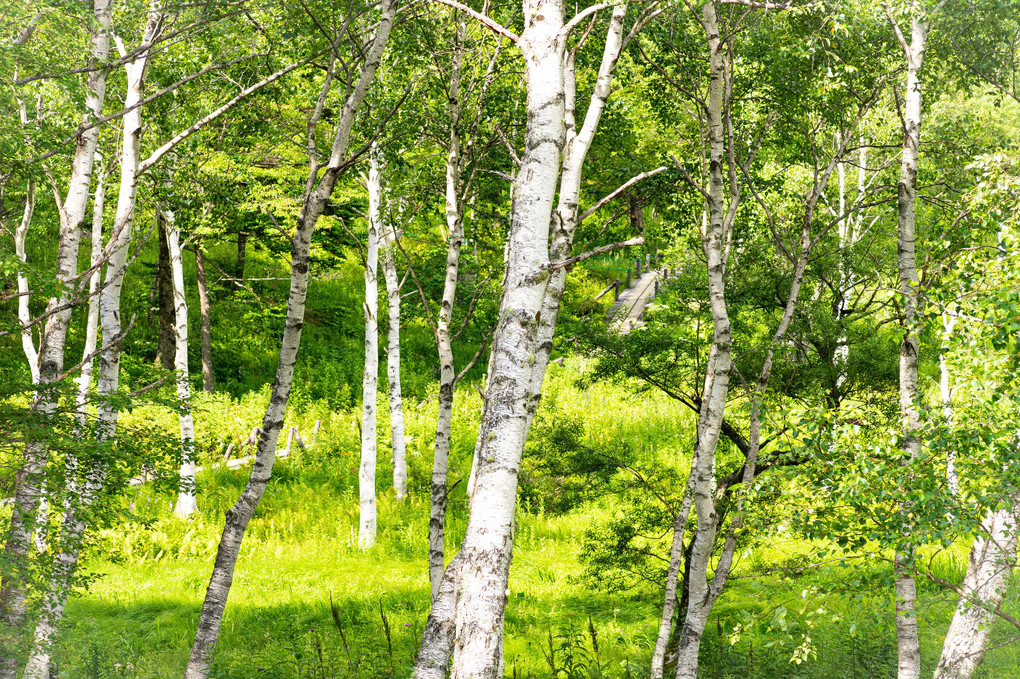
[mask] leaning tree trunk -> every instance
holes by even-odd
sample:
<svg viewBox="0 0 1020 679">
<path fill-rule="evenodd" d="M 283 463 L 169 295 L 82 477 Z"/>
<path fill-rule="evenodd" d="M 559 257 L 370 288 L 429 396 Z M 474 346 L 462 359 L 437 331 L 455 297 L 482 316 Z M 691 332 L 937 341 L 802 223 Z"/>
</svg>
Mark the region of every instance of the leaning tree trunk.
<svg viewBox="0 0 1020 679">
<path fill-rule="evenodd" d="M 212 393 L 215 388 L 215 383 L 212 365 L 211 332 L 211 308 L 205 269 L 205 261 L 202 243 L 200 239 L 195 241 L 194 247 L 197 277 L 197 284 L 200 308 L 201 344 L 201 354 L 203 385 L 203 392 Z"/>
<path fill-rule="evenodd" d="M 391 30 L 398 0 L 383 0 L 380 9 L 380 21 L 374 38 L 368 49 L 357 83 L 346 100 L 338 122 L 329 161 L 317 183 L 320 171 L 314 145 L 314 129 L 330 84 L 328 79 L 319 100 L 310 128 L 309 158 L 310 170 L 302 206 L 291 248 L 292 270 L 287 316 L 281 344 L 279 363 L 250 478 L 240 498 L 226 514 L 224 528 L 184 679 L 206 679 L 215 648 L 243 536 L 271 477 L 279 434 L 283 424 L 301 336 L 307 291 L 310 245 L 315 223 L 321 215 L 343 169 L 355 116 L 363 101 L 380 62 Z"/>
<path fill-rule="evenodd" d="M 179 407 L 181 446 L 181 464 L 179 474 L 179 493 L 174 513 L 179 517 L 186 517 L 198 510 L 195 483 L 195 435 L 191 407 L 190 378 L 188 362 L 188 309 L 185 296 L 183 261 L 179 232 L 176 226 L 173 213 L 169 211 L 162 211 L 163 216 L 162 225 L 166 230 L 166 238 L 168 246 L 172 276 L 174 313 L 174 336 L 175 342 L 174 365 L 176 376 L 176 388 Z"/>
<path fill-rule="evenodd" d="M 983 534 L 976 538 L 970 552 L 969 563 L 954 616 L 944 640 L 941 656 L 934 672 L 934 679 L 971 679 L 982 662 L 998 609 L 1003 602 L 1016 561 L 1018 540 L 1017 510 L 1020 506 L 1020 494 L 1010 493 L 1009 506 L 990 513 L 982 523 Z"/>
<path fill-rule="evenodd" d="M 45 441 L 28 440 L 17 483 L 3 559 L 6 563 L 0 588 L 0 679 L 15 679 L 19 654 L 17 645 L 25 618 L 27 562 L 33 525 L 41 496 L 40 479 L 50 456 Z M 60 215 L 60 225 L 56 264 L 56 281 L 66 285 L 77 275 L 78 253 L 99 130 L 98 126 L 85 131 L 77 138 L 67 192 Z M 98 66 L 108 61 L 112 15 L 109 0 L 94 0 L 92 7 L 93 26 L 88 64 L 92 68 L 87 79 L 83 125 L 87 125 L 102 114 L 108 70 Z M 39 383 L 45 387 L 56 381 L 63 371 L 67 332 L 72 310 L 70 293 L 63 293 L 49 301 L 47 310 L 50 314 L 46 322 L 39 350 Z M 56 393 L 45 388 L 37 393 L 33 406 L 42 418 L 52 417 L 57 409 Z"/>
<path fill-rule="evenodd" d="M 564 137 L 563 42 L 559 34 L 563 26 L 563 2 L 525 1 L 528 24 L 518 41 L 527 69 L 528 124 L 524 154 L 515 192 L 508 245 L 508 264 L 498 322 L 494 337 L 486 409 L 479 433 L 481 445 L 468 526 L 461 552 L 455 616 L 452 673 L 453 679 L 495 678 L 499 672 L 502 655 L 502 624 L 511 555 L 517 480 L 526 435 L 537 338 L 537 327 L 548 280 L 549 232 Z M 454 577 L 454 569 L 448 569 L 444 579 Z"/>
<path fill-rule="evenodd" d="M 438 598 L 445 568 L 444 553 L 445 520 L 447 501 L 447 482 L 456 373 L 450 329 L 456 296 L 461 250 L 463 239 L 463 218 L 460 201 L 461 173 L 460 135 L 458 127 L 460 118 L 460 87 L 464 32 L 463 18 L 458 17 L 448 92 L 448 106 L 450 117 L 450 131 L 446 170 L 445 214 L 449 237 L 443 294 L 436 325 L 436 337 L 440 371 L 437 423 L 431 488 L 429 534 L 429 573 L 433 602 Z"/>
<path fill-rule="evenodd" d="M 392 460 L 393 464 L 393 484 L 397 499 L 405 497 L 407 490 L 407 476 L 405 434 L 400 374 L 400 310 L 401 294 L 394 250 L 397 236 L 396 226 L 383 224 L 384 233 L 385 253 L 383 265 L 387 291 L 388 305 L 387 362 L 388 392 L 390 411 Z"/>
<path fill-rule="evenodd" d="M 900 292 L 902 296 L 904 333 L 900 348 L 899 371 L 900 408 L 903 431 L 902 446 L 908 466 L 918 460 L 921 453 L 918 374 L 920 307 L 915 251 L 916 241 L 915 218 L 916 189 L 921 111 L 921 81 L 919 75 L 925 47 L 926 29 L 919 16 L 920 8 L 915 1 L 912 11 L 910 44 L 902 39 L 908 70 L 903 117 L 904 132 L 898 193 L 898 231 L 897 250 Z M 898 650 L 898 679 L 920 679 L 920 652 L 916 614 L 916 585 L 912 572 L 913 548 L 908 539 L 913 527 L 904 524 L 905 542 L 897 552 L 894 565 L 895 577 L 897 644 Z M 907 511 L 904 507 L 904 522 Z"/>
<path fill-rule="evenodd" d="M 361 457 L 359 475 L 360 506 L 359 545 L 361 549 L 368 549 L 376 543 L 376 515 L 377 413 L 378 361 L 378 286 L 377 275 L 380 221 L 381 184 L 378 154 L 373 149 L 367 181 L 369 202 L 368 229 L 364 276 L 365 284 L 364 319 L 365 325 L 361 439 Z"/>
<path fill-rule="evenodd" d="M 160 32 L 163 16 L 155 6 L 148 14 L 140 55 L 125 65 L 127 88 L 125 106 L 132 109 L 123 118 L 120 185 L 113 234 L 113 248 L 108 261 L 105 285 L 100 296 L 100 315 L 104 344 L 100 355 L 97 391 L 99 396 L 96 425 L 96 451 L 90 460 L 75 460 L 81 471 L 79 484 L 70 483 L 60 538 L 60 546 L 54 558 L 49 588 L 44 598 L 35 631 L 34 646 L 21 679 L 49 679 L 51 654 L 75 574 L 87 524 L 87 514 L 101 491 L 109 466 L 105 450 L 113 440 L 118 418 L 118 406 L 111 400 L 118 394 L 122 331 L 120 304 L 125 272 L 127 267 L 137 198 L 138 170 L 142 127 L 140 102 L 142 98 L 151 45 Z"/>
</svg>

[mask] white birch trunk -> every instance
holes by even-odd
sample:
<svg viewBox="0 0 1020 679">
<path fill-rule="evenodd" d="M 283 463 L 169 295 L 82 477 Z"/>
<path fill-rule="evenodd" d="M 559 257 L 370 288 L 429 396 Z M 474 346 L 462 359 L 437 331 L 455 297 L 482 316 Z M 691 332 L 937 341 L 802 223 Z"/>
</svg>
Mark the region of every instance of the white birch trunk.
<svg viewBox="0 0 1020 679">
<path fill-rule="evenodd" d="M 371 156 L 367 184 L 369 204 L 366 256 L 364 276 L 365 286 L 364 317 L 365 324 L 363 390 L 361 442 L 361 457 L 359 475 L 360 504 L 359 545 L 361 549 L 368 549 L 376 543 L 376 494 L 377 424 L 378 350 L 378 283 L 377 276 L 380 222 L 381 184 L 378 154 L 373 150 Z"/>
<path fill-rule="evenodd" d="M 89 281 L 89 304 L 86 325 L 86 336 L 83 354 L 84 363 L 77 381 L 78 389 L 76 400 L 76 413 L 79 429 L 83 430 L 86 420 L 86 409 L 94 371 L 95 360 L 94 356 L 97 345 L 100 300 L 98 291 L 101 280 L 101 270 L 97 265 L 101 257 L 103 245 L 103 214 L 105 206 L 105 184 L 104 179 L 101 175 L 98 179 L 93 198 L 93 215 L 90 266 L 96 268 Z"/>
<path fill-rule="evenodd" d="M 952 393 L 948 360 L 948 355 L 952 333 L 957 318 L 945 311 L 942 314 L 942 338 L 939 357 L 940 381 L 940 395 L 943 417 L 947 426 L 951 427 L 954 420 L 954 411 L 952 401 Z M 950 493 L 955 499 L 959 494 L 959 482 L 955 462 L 955 451 L 951 448 L 946 451 L 946 471 L 947 485 Z"/>
<path fill-rule="evenodd" d="M 1015 564 L 1017 554 L 1018 532 L 1016 509 L 1020 496 L 1012 492 L 1009 507 L 990 512 L 982 524 L 983 533 L 976 538 L 970 552 L 968 568 L 954 615 L 944 641 L 941 655 L 934 674 L 934 679 L 971 679 L 983 659 L 998 609 L 1003 602 Z"/>
<path fill-rule="evenodd" d="M 100 446 L 112 440 L 116 429 L 118 409 L 107 400 L 118 393 L 121 343 L 112 341 L 121 335 L 122 327 L 120 311 L 121 293 L 129 253 L 137 194 L 138 169 L 141 131 L 141 107 L 136 107 L 123 116 L 120 187 L 113 233 L 114 245 L 107 265 L 106 284 L 100 296 L 100 320 L 106 348 L 100 353 L 97 391 L 100 398 L 97 410 L 96 438 Z M 76 568 L 87 524 L 87 513 L 102 488 L 108 467 L 100 452 L 99 458 L 88 461 L 80 486 L 73 487 L 74 495 L 68 497 L 62 523 L 61 544 L 54 561 L 49 589 L 44 597 L 34 636 L 34 645 L 21 679 L 48 679 L 51 649 L 56 639 Z M 126 85 L 125 107 L 132 107 L 141 100 L 150 52 L 144 48 L 137 58 L 125 65 Z M 158 35 L 163 19 L 160 9 L 154 7 L 149 13 L 142 41 L 142 47 L 151 45 Z M 124 48 L 118 43 L 119 50 L 124 54 Z"/>
<path fill-rule="evenodd" d="M 731 362 L 731 330 L 725 298 L 725 245 L 726 241 L 724 179 L 725 140 L 723 119 L 726 70 L 726 46 L 720 37 L 714 3 L 710 0 L 703 5 L 703 21 L 708 39 L 710 58 L 708 129 L 710 148 L 708 206 L 708 220 L 703 246 L 707 261 L 709 295 L 713 320 L 713 339 L 706 374 L 706 389 L 699 418 L 698 438 L 692 471 L 694 503 L 697 517 L 697 527 L 689 565 L 689 603 L 678 646 L 677 679 L 696 679 L 700 643 L 711 607 L 708 574 L 709 562 L 716 537 L 718 518 L 715 505 L 715 457 L 727 396 Z"/>
<path fill-rule="evenodd" d="M 3 556 L 12 567 L 0 586 L 0 679 L 14 679 L 17 672 L 17 651 L 8 644 L 17 639 L 25 617 L 26 593 L 22 579 L 27 574 L 25 561 L 31 542 L 31 532 L 41 495 L 39 479 L 48 461 L 49 451 L 43 441 L 30 440 L 26 444 Z M 82 133 L 77 140 L 67 192 L 60 214 L 60 226 L 55 275 L 58 283 L 66 283 L 76 275 L 81 229 L 84 218 L 99 130 L 95 127 Z M 72 312 L 67 294 L 50 300 L 47 310 L 53 312 L 46 321 L 39 349 L 39 382 L 48 385 L 58 378 L 63 371 L 67 332 Z M 89 62 L 93 66 L 105 63 L 108 57 L 112 19 L 110 0 L 95 0 L 92 7 L 93 26 Z M 101 115 L 106 91 L 107 69 L 97 68 L 89 73 L 86 87 L 84 125 Z M 57 406 L 55 396 L 47 391 L 36 393 L 35 408 L 44 417 L 53 416 Z"/>
<path fill-rule="evenodd" d="M 503 619 L 512 546 L 517 480 L 526 435 L 537 348 L 537 332 L 548 279 L 549 233 L 564 138 L 563 39 L 559 34 L 563 24 L 563 2 L 524 1 L 526 27 L 518 43 L 524 57 L 527 74 L 528 123 L 524 154 L 515 190 L 504 293 L 494 339 L 486 410 L 479 434 L 481 443 L 468 527 L 461 553 L 460 581 L 456 608 L 454 650 L 451 676 L 455 679 L 495 679 L 501 670 Z"/>
<path fill-rule="evenodd" d="M 19 270 L 17 274 L 18 306 L 18 319 L 22 326 L 21 339 L 23 351 L 29 366 L 32 384 L 36 385 L 40 383 L 39 353 L 34 342 L 29 324 L 31 320 L 29 287 L 27 277 L 23 271 Z M 27 262 L 26 244 L 27 234 L 32 221 L 36 202 L 35 191 L 35 182 L 31 180 L 27 183 L 25 205 L 21 221 L 15 232 L 15 255 L 22 264 Z"/>
<path fill-rule="evenodd" d="M 195 435 L 191 409 L 190 376 L 188 362 L 188 309 L 185 295 L 182 253 L 180 243 L 180 236 L 172 211 L 162 211 L 169 252 L 173 286 L 174 322 L 176 388 L 180 411 L 181 461 L 178 499 L 175 508 L 175 514 L 183 519 L 198 510 L 195 483 Z"/>
<path fill-rule="evenodd" d="M 448 464 L 451 441 L 452 415 L 456 375 L 450 330 L 459 274 L 460 252 L 463 241 L 463 219 L 460 202 L 461 170 L 460 137 L 458 128 L 460 117 L 460 82 L 465 28 L 463 18 L 458 16 L 456 39 L 448 88 L 450 124 L 449 148 L 446 166 L 445 212 L 448 235 L 448 246 L 443 294 L 436 325 L 437 348 L 440 365 L 440 379 L 433 469 L 430 491 L 429 551 L 429 573 L 433 602 L 438 598 L 445 567 L 444 546 Z"/>
<path fill-rule="evenodd" d="M 300 342 L 307 292 L 310 245 L 315 223 L 322 213 L 339 177 L 346 156 L 354 120 L 377 70 L 394 21 L 398 0 L 383 0 L 380 6 L 380 20 L 375 36 L 365 53 L 365 60 L 356 84 L 345 101 L 336 130 L 329 160 L 319 179 L 319 167 L 314 147 L 309 147 L 310 171 L 291 251 L 292 271 L 286 322 L 281 343 L 279 363 L 250 478 L 240 498 L 226 514 L 224 528 L 185 674 L 185 679 L 206 679 L 215 648 L 243 536 L 271 477 L 279 434 L 283 425 Z M 328 81 L 320 103 L 328 92 Z M 314 135 L 314 124 L 309 127 Z"/>
<path fill-rule="evenodd" d="M 407 491 L 407 476 L 405 435 L 400 374 L 400 310 L 401 294 L 395 255 L 395 240 L 397 236 L 394 225 L 383 224 L 385 251 L 383 265 L 388 301 L 388 328 L 387 367 L 393 470 L 393 483 L 397 499 L 405 498 Z"/>
<path fill-rule="evenodd" d="M 898 193 L 898 231 L 897 250 L 900 290 L 903 305 L 905 334 L 900 347 L 899 374 L 900 406 L 903 431 L 902 447 L 910 462 L 919 459 L 922 444 L 917 433 L 920 427 L 918 407 L 918 357 L 919 343 L 917 335 L 921 300 L 917 291 L 915 209 L 921 111 L 921 86 L 920 75 L 926 38 L 926 29 L 921 20 L 919 3 L 913 2 L 912 9 L 910 44 L 902 40 L 908 69 L 903 116 L 904 132 Z M 897 554 L 895 562 L 896 618 L 898 657 L 898 679 L 920 679 L 920 652 L 916 614 L 916 586 L 912 573 L 913 545 L 905 544 Z M 907 534 L 911 532 L 910 527 L 904 527 Z"/>
</svg>

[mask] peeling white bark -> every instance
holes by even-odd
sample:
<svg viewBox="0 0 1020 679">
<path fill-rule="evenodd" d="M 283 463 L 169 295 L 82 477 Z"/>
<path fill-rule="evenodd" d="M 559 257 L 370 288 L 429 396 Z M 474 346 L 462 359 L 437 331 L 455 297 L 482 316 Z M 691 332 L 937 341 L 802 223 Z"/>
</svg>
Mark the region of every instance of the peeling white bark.
<svg viewBox="0 0 1020 679">
<path fill-rule="evenodd" d="M 377 276 L 380 222 L 381 183 L 379 155 L 373 148 L 367 180 L 369 208 L 364 277 L 365 285 L 364 318 L 365 327 L 361 441 L 361 455 L 359 475 L 360 508 L 359 543 L 360 549 L 367 549 L 375 545 L 377 513 L 376 500 L 377 424 L 378 353 L 378 283 Z"/>
<path fill-rule="evenodd" d="M 31 533 L 42 492 L 38 481 L 48 461 L 49 451 L 43 441 L 30 441 L 26 444 L 3 556 L 13 567 L 0 586 L 0 639 L 14 636 L 14 631 L 21 628 L 25 615 L 26 594 L 21 578 L 25 574 L 24 561 L 31 543 Z M 76 143 L 66 197 L 60 210 L 60 226 L 56 265 L 56 281 L 66 283 L 76 275 L 81 229 L 84 218 L 99 130 L 95 127 L 81 134 Z M 54 312 L 47 318 L 39 348 L 39 382 L 45 385 L 57 379 L 63 371 L 67 332 L 72 311 L 67 294 L 49 300 L 48 311 Z M 110 0 L 94 0 L 92 7 L 93 26 L 88 65 L 95 66 L 105 63 L 108 57 L 112 19 Z M 105 98 L 108 71 L 102 67 L 89 73 L 86 87 L 84 124 L 100 116 Z M 14 679 L 17 672 L 17 653 L 0 640 L 0 679 Z M 53 416 L 57 406 L 55 396 L 47 390 L 36 394 L 35 409 L 44 417 Z"/>
<path fill-rule="evenodd" d="M 915 250 L 916 243 L 915 210 L 922 94 L 920 77 L 927 32 L 920 15 L 920 5 L 915 0 L 911 9 L 911 32 L 909 44 L 899 35 L 907 63 L 907 82 L 903 115 L 904 131 L 898 193 L 898 228 L 897 251 L 900 291 L 902 298 L 905 334 L 900 347 L 899 374 L 900 406 L 903 431 L 902 448 L 911 462 L 919 458 L 921 450 L 919 410 L 918 363 L 919 342 L 917 335 L 921 301 L 918 291 Z M 916 586 L 912 574 L 913 546 L 906 543 L 895 557 L 896 620 L 898 657 L 898 679 L 920 679 L 920 652 L 916 614 Z"/>
<path fill-rule="evenodd" d="M 195 483 L 195 434 L 191 409 L 190 376 L 188 364 L 188 310 L 185 294 L 182 253 L 180 243 L 180 236 L 172 211 L 162 210 L 163 226 L 166 230 L 173 284 L 174 323 L 176 388 L 180 411 L 181 463 L 179 474 L 179 494 L 174 513 L 182 519 L 198 510 Z"/>
<path fill-rule="evenodd" d="M 405 498 L 407 491 L 407 476 L 405 435 L 400 374 L 400 308 L 401 294 L 394 250 L 397 236 L 395 225 L 383 223 L 384 253 L 383 267 L 388 299 L 387 368 L 391 431 L 391 443 L 393 467 L 393 484 L 397 499 Z"/>
<path fill-rule="evenodd" d="M 279 363 L 250 478 L 241 496 L 225 517 L 225 524 L 184 679 L 206 679 L 216 644 L 243 536 L 271 477 L 279 434 L 282 428 L 300 342 L 307 291 L 310 244 L 314 227 L 334 189 L 344 163 L 355 118 L 377 70 L 392 27 L 398 4 L 397 0 L 381 0 L 380 19 L 373 39 L 365 52 L 365 58 L 356 84 L 345 101 L 335 133 L 329 161 L 321 173 L 313 143 L 309 144 L 309 175 L 291 251 L 292 271 L 286 323 L 282 339 Z M 331 82 L 327 80 L 316 109 L 319 114 Z M 309 137 L 313 141 L 317 117 L 313 117 Z"/>
<path fill-rule="evenodd" d="M 108 261 L 105 285 L 100 297 L 100 320 L 106 346 L 100 355 L 97 391 L 100 398 L 97 410 L 96 438 L 100 444 L 112 440 L 116 429 L 118 409 L 107 400 L 118 393 L 121 344 L 111 341 L 122 333 L 120 306 L 124 275 L 126 270 L 136 202 L 141 129 L 141 107 L 136 107 L 124 116 L 121 142 L 120 183 L 114 230 L 113 250 Z M 75 496 L 69 496 L 62 523 L 60 547 L 55 557 L 50 582 L 35 629 L 34 645 L 21 679 L 48 679 L 52 644 L 56 639 L 76 568 L 87 524 L 87 512 L 97 498 L 107 475 L 107 464 L 102 458 L 90 461 L 79 486 L 72 488 Z M 133 106 L 141 100 L 151 51 L 143 49 L 137 58 L 125 65 L 126 77 L 125 107 Z M 143 48 L 151 44 L 159 34 L 163 17 L 158 7 L 154 6 L 149 11 L 142 41 Z"/>
<path fill-rule="evenodd" d="M 448 109 L 450 117 L 449 149 L 447 154 L 446 173 L 445 211 L 448 236 L 448 246 L 443 295 L 436 323 L 436 338 L 440 369 L 437 422 L 430 496 L 429 547 L 429 572 L 433 601 L 437 599 L 445 568 L 444 557 L 444 539 L 447 496 L 447 477 L 451 435 L 453 403 L 456 378 L 450 328 L 456 296 L 461 249 L 463 241 L 463 218 L 460 201 L 462 163 L 460 151 L 460 86 L 465 28 L 463 18 L 458 16 L 456 37 L 448 89 Z"/>
<path fill-rule="evenodd" d="M 982 523 L 982 534 L 976 538 L 970 552 L 968 568 L 954 615 L 944 641 L 941 655 L 934 674 L 934 679 L 971 679 L 983 660 L 998 609 L 1003 602 L 1016 561 L 1018 538 L 1017 508 L 1020 504 L 1020 494 L 1011 493 L 1009 506 L 990 513 Z"/>
</svg>

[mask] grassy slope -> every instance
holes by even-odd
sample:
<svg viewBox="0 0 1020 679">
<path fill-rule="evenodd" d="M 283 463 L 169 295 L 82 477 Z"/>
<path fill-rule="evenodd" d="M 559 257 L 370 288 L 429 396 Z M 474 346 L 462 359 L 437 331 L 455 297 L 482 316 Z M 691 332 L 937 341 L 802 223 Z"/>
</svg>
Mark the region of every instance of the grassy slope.
<svg viewBox="0 0 1020 679">
<path fill-rule="evenodd" d="M 356 431 L 353 416 L 312 410 L 293 419 L 306 432 L 317 417 L 326 423 L 318 446 L 282 463 L 245 540 L 221 636 L 216 677 L 363 677 L 406 676 L 429 606 L 426 574 L 427 490 L 435 403 L 428 401 L 408 408 L 411 498 L 400 504 L 385 490 L 380 499 L 380 543 L 365 555 L 357 549 Z M 186 661 L 225 510 L 244 484 L 244 472 L 222 471 L 200 476 L 202 516 L 190 524 L 169 516 L 169 500 L 143 488 L 135 498 L 133 521 L 103 534 L 91 568 L 96 578 L 86 593 L 70 602 L 61 656 L 63 677 L 179 677 Z M 891 607 L 880 588 L 864 589 L 857 600 L 840 589 L 867 567 L 830 565 L 787 578 L 767 571 L 809 548 L 790 537 L 777 536 L 743 557 L 730 588 L 719 603 L 702 645 L 705 677 L 894 677 L 895 645 Z M 643 676 L 656 629 L 661 594 L 645 587 L 614 594 L 593 592 L 579 580 L 578 550 L 586 528 L 616 513 L 613 501 L 601 501 L 564 516 L 553 516 L 532 505 L 521 513 L 506 620 L 506 673 L 518 676 L 550 676 L 550 642 L 558 676 Z M 629 396 L 622 387 L 599 386 L 582 392 L 573 386 L 580 363 L 572 362 L 566 369 L 552 368 L 545 405 L 563 415 L 583 418 L 595 445 L 627 444 L 664 463 L 686 464 L 681 452 L 689 444 L 690 418 L 661 396 Z M 480 405 L 473 388 L 464 385 L 458 395 L 451 479 L 466 478 Z M 934 662 L 951 607 L 923 588 L 922 624 L 925 662 Z M 980 677 L 1020 677 L 1020 655 L 1010 647 L 991 651 Z M 461 486 L 453 493 L 448 535 L 463 536 L 467 503 Z M 934 560 L 943 575 L 960 576 L 965 558 L 963 547 Z M 221 402 L 209 402 L 204 419 L 222 426 L 226 416 Z M 237 420 L 257 418 L 258 404 L 248 403 Z M 808 634 L 811 640 L 799 663 L 791 661 Z M 379 469 L 379 489 L 388 489 L 389 469 Z M 595 630 L 598 653 L 593 650 L 588 616 Z M 231 425 L 240 432 L 254 423 L 239 421 Z M 730 636 L 743 624 L 739 640 Z"/>
</svg>

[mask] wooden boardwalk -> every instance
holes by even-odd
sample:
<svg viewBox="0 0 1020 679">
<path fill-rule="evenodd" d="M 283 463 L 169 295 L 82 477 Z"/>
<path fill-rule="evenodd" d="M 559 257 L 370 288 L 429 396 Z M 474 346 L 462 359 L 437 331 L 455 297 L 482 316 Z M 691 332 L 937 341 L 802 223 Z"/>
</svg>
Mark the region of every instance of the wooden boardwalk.
<svg viewBox="0 0 1020 679">
<path fill-rule="evenodd" d="M 632 330 L 644 324 L 643 317 L 644 311 L 657 292 L 657 283 L 659 275 L 657 271 L 653 270 L 643 274 L 634 281 L 634 285 L 621 293 L 618 299 L 610 309 L 607 316 L 607 322 L 622 334 L 627 334 Z"/>
</svg>

